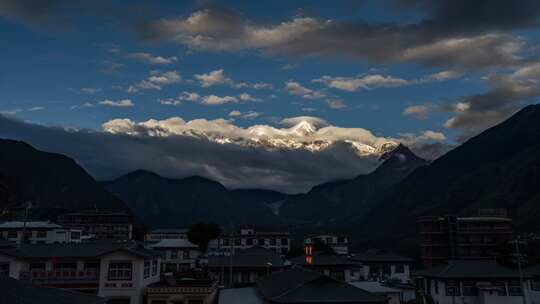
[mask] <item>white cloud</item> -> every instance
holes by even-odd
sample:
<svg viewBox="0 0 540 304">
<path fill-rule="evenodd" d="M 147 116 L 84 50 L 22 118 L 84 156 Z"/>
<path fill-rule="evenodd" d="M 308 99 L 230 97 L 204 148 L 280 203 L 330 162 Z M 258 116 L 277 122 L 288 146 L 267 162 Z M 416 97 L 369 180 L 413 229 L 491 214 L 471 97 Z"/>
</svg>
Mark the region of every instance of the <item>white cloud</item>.
<svg viewBox="0 0 540 304">
<path fill-rule="evenodd" d="M 133 53 L 127 55 L 129 56 L 127 57 L 135 59 L 148 64 L 159 65 L 167 65 L 177 61 L 177 57 L 174 56 L 170 57 L 155 56 L 149 53 L 146 53 L 141 52 L 137 53 Z"/>
<path fill-rule="evenodd" d="M 405 108 L 402 114 L 408 116 L 413 116 L 418 119 L 427 119 L 429 112 L 431 107 L 428 105 L 413 105 L 406 108 Z"/>
<path fill-rule="evenodd" d="M 262 99 L 255 97 L 249 94 L 244 92 L 239 95 L 239 99 L 242 101 L 261 101 Z"/>
<path fill-rule="evenodd" d="M 147 79 L 143 80 L 137 84 L 129 86 L 127 92 L 131 93 L 135 93 L 141 90 L 161 90 L 164 86 L 173 84 L 181 82 L 181 77 L 175 70 L 173 71 L 161 72 L 157 71 L 151 72 L 149 77 Z"/>
<path fill-rule="evenodd" d="M 214 95 L 207 95 L 209 96 L 204 96 L 201 103 L 205 105 L 217 105 L 229 103 L 234 103 L 238 102 L 238 98 L 231 96 L 224 96 L 222 97 Z"/>
<path fill-rule="evenodd" d="M 164 105 L 178 105 L 182 103 L 184 101 L 190 101 L 194 102 L 200 100 L 201 96 L 197 93 L 196 92 L 192 92 L 184 91 L 182 94 L 175 98 L 171 98 L 161 99 L 158 102 Z"/>
<path fill-rule="evenodd" d="M 44 107 L 40 106 L 34 106 L 36 107 L 32 107 L 27 110 L 28 111 L 40 111 L 45 109 Z"/>
<path fill-rule="evenodd" d="M 306 99 L 318 99 L 326 97 L 324 93 L 320 91 L 307 88 L 301 85 L 300 83 L 293 80 L 288 80 L 290 81 L 285 82 L 285 89 L 289 94 L 293 95 L 300 96 Z"/>
<path fill-rule="evenodd" d="M 241 112 L 237 110 L 235 110 L 231 111 L 228 115 L 230 117 L 237 117 L 242 115 L 242 113 Z"/>
<path fill-rule="evenodd" d="M 224 69 L 219 69 L 207 73 L 199 74 L 194 75 L 195 79 L 199 82 L 201 87 L 205 88 L 217 85 L 226 85 L 236 89 L 247 88 L 258 89 L 256 90 L 265 89 L 272 89 L 273 85 L 269 83 L 259 82 L 252 83 L 244 82 L 236 82 L 231 78 L 225 75 Z"/>
<path fill-rule="evenodd" d="M 223 68 L 218 70 L 215 70 L 205 74 L 195 74 L 194 76 L 200 83 L 201 87 L 208 87 L 216 85 L 230 84 L 234 84 L 233 83 L 232 79 L 226 76 L 225 76 Z"/>
<path fill-rule="evenodd" d="M 314 79 L 313 82 L 319 82 L 324 84 L 328 87 L 347 91 L 352 92 L 359 90 L 364 90 L 376 88 L 381 87 L 398 87 L 408 85 L 409 83 L 407 80 L 390 76 L 386 76 L 378 74 L 362 76 L 354 78 L 350 77 L 340 77 L 324 76 L 318 79 Z"/>
<path fill-rule="evenodd" d="M 103 89 L 99 88 L 95 88 L 85 87 L 80 89 L 81 92 L 87 94 L 95 94 L 101 91 Z"/>
<path fill-rule="evenodd" d="M 110 100 L 104 100 L 99 102 L 99 104 L 107 106 L 116 107 L 133 107 L 135 104 L 129 99 L 123 99 L 121 100 L 116 101 Z"/>
<path fill-rule="evenodd" d="M 347 106 L 342 100 L 338 99 L 327 99 L 326 102 L 329 108 L 330 107 L 332 109 L 343 109 L 347 107 Z"/>
<path fill-rule="evenodd" d="M 427 76 L 420 80 L 420 82 L 438 82 L 445 81 L 457 78 L 463 75 L 463 73 L 458 71 L 449 70 L 445 70 L 445 71 L 438 72 Z"/>
<path fill-rule="evenodd" d="M 72 109 L 74 110 L 87 108 L 94 107 L 94 104 L 89 102 L 84 103 L 79 105 L 75 105 L 71 106 L 71 110 Z"/>
</svg>

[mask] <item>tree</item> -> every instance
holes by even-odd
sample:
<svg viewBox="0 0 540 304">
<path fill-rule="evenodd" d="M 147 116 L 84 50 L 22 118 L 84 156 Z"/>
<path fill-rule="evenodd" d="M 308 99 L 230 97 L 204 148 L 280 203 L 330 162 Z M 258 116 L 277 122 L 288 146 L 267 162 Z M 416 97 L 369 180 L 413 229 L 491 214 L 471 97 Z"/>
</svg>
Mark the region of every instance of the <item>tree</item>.
<svg viewBox="0 0 540 304">
<path fill-rule="evenodd" d="M 197 223 L 192 225 L 189 230 L 187 236 L 188 234 L 188 240 L 193 243 L 199 246 L 200 250 L 204 253 L 207 249 L 210 241 L 217 238 L 221 233 L 221 229 L 219 225 L 214 223 L 204 223 L 200 222 L 202 223 Z"/>
</svg>

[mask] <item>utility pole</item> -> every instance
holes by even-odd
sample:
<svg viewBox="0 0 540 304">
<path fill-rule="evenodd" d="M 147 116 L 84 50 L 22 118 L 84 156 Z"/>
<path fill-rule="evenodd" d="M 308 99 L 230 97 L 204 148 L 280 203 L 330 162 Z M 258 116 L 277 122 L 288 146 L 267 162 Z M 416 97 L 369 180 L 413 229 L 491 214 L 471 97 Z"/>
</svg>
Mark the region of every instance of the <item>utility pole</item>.
<svg viewBox="0 0 540 304">
<path fill-rule="evenodd" d="M 523 304 L 527 304 L 526 287 L 524 284 L 522 268 L 521 263 L 521 257 L 519 247 L 519 239 L 520 241 L 519 235 L 515 241 L 515 246 L 517 259 L 518 269 L 519 273 L 520 285 L 523 290 L 522 289 L 523 299 Z"/>
<path fill-rule="evenodd" d="M 25 204 L 25 213 L 23 223 L 23 228 L 21 241 L 19 243 L 19 247 L 23 245 L 25 243 L 26 229 L 28 218 L 28 213 L 29 209 L 31 206 L 31 202 L 27 201 Z"/>
</svg>

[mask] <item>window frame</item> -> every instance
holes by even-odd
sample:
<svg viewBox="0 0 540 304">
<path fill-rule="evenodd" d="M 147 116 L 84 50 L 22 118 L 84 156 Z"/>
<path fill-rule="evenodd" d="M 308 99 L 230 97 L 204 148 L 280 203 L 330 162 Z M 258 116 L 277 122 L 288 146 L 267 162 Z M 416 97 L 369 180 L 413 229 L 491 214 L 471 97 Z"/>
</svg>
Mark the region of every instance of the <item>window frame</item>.
<svg viewBox="0 0 540 304">
<path fill-rule="evenodd" d="M 133 263 L 130 261 L 112 261 L 108 263 L 107 280 L 110 281 L 131 281 L 133 278 Z M 113 266 L 117 266 L 120 265 L 129 266 L 129 270 L 127 266 L 126 269 L 113 269 Z M 128 275 L 129 272 L 129 279 L 127 275 L 125 275 L 126 276 L 120 276 L 120 271 L 125 271 Z M 114 272 L 118 272 L 114 275 L 112 273 Z"/>
</svg>

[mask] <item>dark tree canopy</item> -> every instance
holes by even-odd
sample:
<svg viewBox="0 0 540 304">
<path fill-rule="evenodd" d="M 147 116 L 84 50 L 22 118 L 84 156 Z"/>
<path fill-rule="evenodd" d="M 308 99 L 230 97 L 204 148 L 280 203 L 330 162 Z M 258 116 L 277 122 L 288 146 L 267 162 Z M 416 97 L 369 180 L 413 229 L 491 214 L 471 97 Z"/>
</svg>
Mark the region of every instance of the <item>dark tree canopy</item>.
<svg viewBox="0 0 540 304">
<path fill-rule="evenodd" d="M 199 247 L 203 252 L 207 250 L 208 244 L 211 240 L 216 239 L 221 233 L 221 229 L 219 225 L 215 223 L 203 223 L 199 223 L 193 224 L 190 228 L 188 232 L 188 240 L 193 243 L 199 246 Z"/>
</svg>

